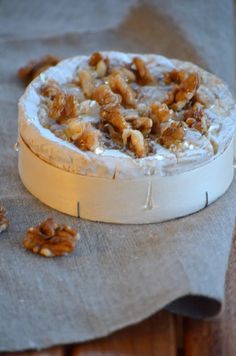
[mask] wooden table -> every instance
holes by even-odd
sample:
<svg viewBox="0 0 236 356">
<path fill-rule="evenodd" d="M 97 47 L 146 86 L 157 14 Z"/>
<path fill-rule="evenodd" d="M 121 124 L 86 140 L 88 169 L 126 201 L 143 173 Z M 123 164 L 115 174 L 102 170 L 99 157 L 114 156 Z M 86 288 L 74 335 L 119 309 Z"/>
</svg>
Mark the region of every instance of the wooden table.
<svg viewBox="0 0 236 356">
<path fill-rule="evenodd" d="M 21 356 L 98 356 L 102 355 L 109 356 L 149 355 L 166 356 L 236 356 L 236 240 L 235 238 L 230 258 L 227 276 L 226 291 L 226 306 L 224 311 L 219 319 L 214 321 L 199 321 L 174 315 L 166 311 L 162 311 L 139 324 L 128 327 L 113 334 L 108 337 L 81 344 L 55 347 L 47 350 L 15 353 L 6 354 L 10 356 L 14 355 Z"/>
</svg>

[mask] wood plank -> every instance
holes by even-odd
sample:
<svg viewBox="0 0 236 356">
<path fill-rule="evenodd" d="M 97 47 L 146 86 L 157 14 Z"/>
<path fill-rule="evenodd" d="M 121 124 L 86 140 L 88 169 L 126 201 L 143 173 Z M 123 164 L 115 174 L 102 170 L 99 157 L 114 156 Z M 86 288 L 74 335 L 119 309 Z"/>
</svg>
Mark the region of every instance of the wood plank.
<svg viewBox="0 0 236 356">
<path fill-rule="evenodd" d="M 72 356 L 90 356 L 94 355 L 99 356 L 104 355 L 108 356 L 125 355 L 135 355 L 176 356 L 177 352 L 175 322 L 174 316 L 163 310 L 147 320 L 114 333 L 108 337 L 100 339 L 90 342 L 74 346 L 72 350 Z"/>
<path fill-rule="evenodd" d="M 184 348 L 183 333 L 183 317 L 179 315 L 174 315 L 175 324 L 176 336 L 176 344 L 177 354 L 178 356 L 183 355 Z"/>
<path fill-rule="evenodd" d="M 64 348 L 63 346 L 56 346 L 58 347 L 54 347 L 47 349 L 39 351 L 29 351 L 17 352 L 5 353 L 1 353 L 1 356 L 63 356 L 65 355 Z"/>
<path fill-rule="evenodd" d="M 212 333 L 212 327 L 210 323 L 205 321 L 188 319 L 186 318 L 184 321 L 184 346 L 185 354 L 189 356 L 211 356 L 215 355 L 220 356 L 220 353 L 213 354 L 212 351 L 214 340 Z"/>
</svg>

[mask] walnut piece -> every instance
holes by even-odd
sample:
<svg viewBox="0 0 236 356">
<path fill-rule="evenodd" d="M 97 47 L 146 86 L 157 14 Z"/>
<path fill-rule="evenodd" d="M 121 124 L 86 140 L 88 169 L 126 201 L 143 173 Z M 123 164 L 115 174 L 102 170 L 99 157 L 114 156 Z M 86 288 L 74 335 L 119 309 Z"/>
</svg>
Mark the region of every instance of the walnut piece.
<svg viewBox="0 0 236 356">
<path fill-rule="evenodd" d="M 65 96 L 63 92 L 61 91 L 55 95 L 53 99 L 48 102 L 48 114 L 49 118 L 53 119 L 57 121 L 61 121 L 62 112 L 63 112 L 65 105 Z"/>
<path fill-rule="evenodd" d="M 95 52 L 90 56 L 89 61 L 89 65 L 94 67 L 98 66 L 97 65 L 103 58 L 102 54 L 99 52 Z"/>
<path fill-rule="evenodd" d="M 64 123 L 67 119 L 76 118 L 78 115 L 78 105 L 77 98 L 73 95 L 69 94 L 59 93 L 60 94 L 56 95 L 54 99 L 50 102 L 48 106 L 49 110 L 48 112 L 49 118 L 55 119 L 58 123 Z"/>
<path fill-rule="evenodd" d="M 91 129 L 91 124 L 87 122 L 85 122 L 79 119 L 72 119 L 67 121 L 67 126 L 64 131 L 65 135 L 66 133 L 67 138 L 72 139 L 70 140 L 75 141 L 78 137 L 82 135 L 83 132 L 88 130 Z"/>
<path fill-rule="evenodd" d="M 149 134 L 150 134 L 153 124 L 153 120 L 148 117 L 138 117 L 133 119 L 130 119 L 131 123 L 133 129 L 137 129 L 142 132 L 143 135 L 146 136 Z"/>
<path fill-rule="evenodd" d="M 160 132 L 160 127 L 161 123 L 165 122 L 169 120 L 173 113 L 173 111 L 169 109 L 167 105 L 164 103 L 162 104 L 157 102 L 153 102 L 151 106 L 151 117 L 153 122 L 152 129 L 152 133 L 155 134 L 159 134 Z"/>
<path fill-rule="evenodd" d="M 103 121 L 110 124 L 116 129 L 120 132 L 121 132 L 125 129 L 129 128 L 130 126 L 126 121 L 124 116 L 122 114 L 119 106 L 110 106 L 109 105 L 101 107 L 100 114 Z"/>
<path fill-rule="evenodd" d="M 65 94 L 65 101 L 63 110 L 59 119 L 59 123 L 63 122 L 68 119 L 72 118 L 76 118 L 78 115 L 78 102 L 76 96 L 71 94 Z"/>
<path fill-rule="evenodd" d="M 4 207 L 2 206 L 0 206 L 0 233 L 4 231 L 8 228 L 9 222 L 5 215 L 6 215 L 6 211 Z"/>
<path fill-rule="evenodd" d="M 34 253 L 42 255 L 46 257 L 50 257 L 66 255 L 74 250 L 79 239 L 79 234 L 69 226 L 65 225 L 60 225 L 56 223 L 53 219 L 50 218 L 35 227 L 32 227 L 27 231 L 23 241 L 23 244 L 26 249 Z"/>
<path fill-rule="evenodd" d="M 120 67 L 116 68 L 116 67 L 112 69 L 111 70 L 111 74 L 118 74 L 128 83 L 132 83 L 136 81 L 136 76 L 134 72 L 128 68 L 124 67 Z"/>
<path fill-rule="evenodd" d="M 88 70 L 80 70 L 78 73 L 79 83 L 84 95 L 85 95 L 86 98 L 89 99 L 92 97 L 95 87 L 94 80 L 91 74 Z M 76 78 L 76 82 L 78 81 Z"/>
<path fill-rule="evenodd" d="M 78 115 L 78 101 L 76 96 L 71 94 L 67 94 L 63 92 L 58 83 L 54 81 L 50 81 L 41 87 L 40 94 L 47 98 L 48 114 L 49 118 L 56 120 L 58 123 L 62 123 L 68 119 L 72 118 L 76 118 Z"/>
<path fill-rule="evenodd" d="M 100 78 L 104 77 L 105 76 L 106 76 L 108 69 L 108 67 L 104 60 L 102 60 L 97 64 L 96 68 L 97 76 Z"/>
<path fill-rule="evenodd" d="M 80 121 L 82 120 L 77 120 L 71 119 L 68 123 L 67 127 L 64 131 L 67 137 L 68 138 L 72 140 L 76 146 L 83 150 L 93 151 L 93 152 L 100 146 L 100 142 L 101 132 L 93 127 L 91 123 Z"/>
<path fill-rule="evenodd" d="M 34 60 L 30 61 L 27 65 L 23 67 L 18 70 L 18 77 L 22 80 L 27 84 L 29 83 L 41 73 L 47 69 L 52 66 L 55 66 L 60 60 L 56 57 L 51 55 L 47 55 L 36 61 L 37 60 Z"/>
<path fill-rule="evenodd" d="M 160 142 L 164 147 L 169 148 L 170 148 L 171 145 L 176 145 L 184 140 L 184 130 L 181 122 L 172 122 L 170 126 L 163 131 L 160 138 Z"/>
<path fill-rule="evenodd" d="M 154 78 L 148 69 L 144 61 L 139 57 L 134 57 L 132 62 L 135 67 L 136 71 L 137 81 L 139 84 L 144 85 L 150 84 L 154 82 Z"/>
<path fill-rule="evenodd" d="M 143 157 L 145 154 L 146 147 L 145 146 L 144 137 L 142 133 L 138 130 L 129 129 L 125 129 L 122 134 L 123 144 L 128 146 L 129 149 L 134 152 L 137 157 Z"/>
<path fill-rule="evenodd" d="M 195 95 L 200 83 L 198 74 L 196 73 L 191 73 L 187 75 L 187 76 L 182 82 L 179 86 L 179 88 L 174 87 L 174 101 L 171 106 L 172 109 L 176 111 L 181 111 L 190 101 Z"/>
<path fill-rule="evenodd" d="M 185 111 L 183 115 L 185 119 L 192 118 L 197 119 L 195 120 L 200 120 L 202 118 L 203 114 L 203 105 L 202 105 L 199 103 L 195 103 L 191 108 Z"/>
<path fill-rule="evenodd" d="M 171 90 L 167 93 L 166 97 L 163 101 L 162 103 L 167 105 L 168 107 L 172 107 L 171 106 L 175 101 L 175 96 L 178 90 L 178 86 L 176 85 L 175 85 L 172 90 Z"/>
<path fill-rule="evenodd" d="M 107 123 L 105 123 L 105 124 L 101 126 L 102 130 L 106 133 L 108 133 L 109 136 L 112 140 L 119 148 L 123 147 L 123 145 L 122 132 L 115 129 L 111 124 Z"/>
<path fill-rule="evenodd" d="M 176 94 L 175 98 L 176 102 L 183 101 L 185 101 L 184 100 L 188 102 L 194 96 L 199 85 L 199 78 L 197 74 L 198 73 L 190 73 L 187 77 L 182 83 L 180 87 L 180 89 Z"/>
<path fill-rule="evenodd" d="M 101 78 L 107 75 L 109 67 L 109 62 L 108 58 L 104 58 L 101 53 L 97 52 L 94 52 L 90 57 L 89 61 L 89 65 L 95 68 L 97 73 L 97 75 L 100 79 Z"/>
<path fill-rule="evenodd" d="M 189 127 L 197 130 L 203 134 L 207 132 L 208 127 L 207 118 L 205 114 L 204 115 L 203 107 L 201 104 L 197 103 L 195 103 L 193 107 L 188 110 L 185 111 L 184 114 L 185 121 L 188 126 Z"/>
<path fill-rule="evenodd" d="M 179 70 L 173 69 L 173 70 L 164 74 L 164 83 L 168 85 L 169 84 L 173 83 L 180 84 L 185 80 L 186 76 L 186 72 L 183 70 Z"/>
<path fill-rule="evenodd" d="M 91 126 L 92 127 L 88 129 L 88 128 L 84 131 L 82 133 L 74 142 L 76 146 L 85 151 L 93 151 L 93 152 L 100 146 L 100 142 L 101 132 Z"/>
<path fill-rule="evenodd" d="M 117 105 L 120 103 L 121 99 L 119 95 L 112 92 L 111 88 L 106 84 L 102 84 L 95 89 L 93 94 L 93 98 L 98 104 L 103 105 L 109 105 L 107 104 L 113 105 Z"/>
<path fill-rule="evenodd" d="M 54 80 L 49 80 L 48 82 L 43 85 L 42 85 L 40 89 L 40 93 L 41 95 L 50 99 L 53 100 L 56 95 L 62 91 L 60 85 Z"/>
<path fill-rule="evenodd" d="M 121 95 L 123 105 L 129 107 L 134 107 L 136 106 L 135 93 L 131 87 L 128 84 L 124 78 L 120 73 L 112 73 L 109 77 L 109 84 L 112 91 Z"/>
</svg>

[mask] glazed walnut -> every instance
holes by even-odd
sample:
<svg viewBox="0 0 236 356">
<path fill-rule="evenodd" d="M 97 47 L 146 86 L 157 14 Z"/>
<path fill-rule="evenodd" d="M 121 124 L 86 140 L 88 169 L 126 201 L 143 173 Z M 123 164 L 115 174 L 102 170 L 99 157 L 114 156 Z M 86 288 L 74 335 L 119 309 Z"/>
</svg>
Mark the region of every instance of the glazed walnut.
<svg viewBox="0 0 236 356">
<path fill-rule="evenodd" d="M 190 73 L 180 86 L 180 87 L 175 96 L 175 101 L 177 103 L 172 105 L 174 109 L 176 104 L 176 109 L 178 111 L 180 110 L 192 99 L 196 92 L 199 86 L 199 78 L 197 73 Z"/>
<path fill-rule="evenodd" d="M 76 96 L 71 94 L 67 94 L 62 90 L 57 82 L 53 81 L 49 81 L 47 84 L 42 87 L 40 92 L 47 100 L 48 110 L 48 114 L 49 118 L 56 120 L 58 123 L 62 123 L 68 119 L 78 117 L 78 102 Z"/>
<path fill-rule="evenodd" d="M 110 124 L 108 123 L 103 124 L 105 125 L 101 125 L 101 129 L 103 130 L 106 135 L 106 132 L 115 144 L 116 146 L 120 148 L 123 147 L 122 131 L 119 131 L 116 129 Z"/>
<path fill-rule="evenodd" d="M 152 129 L 153 123 L 152 119 L 151 119 L 148 117 L 138 117 L 131 120 L 130 119 L 132 127 L 132 128 L 141 131 L 144 136 L 146 136 L 150 133 Z"/>
<path fill-rule="evenodd" d="M 116 129 L 120 132 L 121 132 L 125 129 L 129 128 L 130 127 L 129 123 L 126 122 L 125 118 L 122 114 L 119 106 L 108 106 L 110 105 L 101 107 L 101 109 L 100 114 L 103 121 L 110 124 Z"/>
<path fill-rule="evenodd" d="M 125 129 L 122 135 L 123 143 L 126 147 L 126 144 L 130 150 L 134 152 L 137 157 L 143 157 L 145 154 L 145 143 L 143 135 L 139 130 L 127 129 Z"/>
<path fill-rule="evenodd" d="M 173 70 L 164 74 L 164 83 L 168 85 L 169 84 L 173 83 L 180 84 L 185 80 L 186 76 L 186 71 L 182 70 L 178 70 L 174 69 Z"/>
<path fill-rule="evenodd" d="M 139 57 L 134 57 L 133 60 L 133 64 L 135 68 L 136 72 L 137 80 L 139 84 L 144 85 L 150 84 L 154 82 L 154 78 L 147 67 L 144 61 Z"/>
<path fill-rule="evenodd" d="M 123 105 L 129 107 L 134 107 L 136 106 L 135 93 L 131 87 L 129 85 L 121 74 L 117 73 L 112 73 L 109 77 L 109 84 L 112 91 L 121 95 Z"/>
<path fill-rule="evenodd" d="M 97 101 L 98 104 L 102 106 L 105 105 L 114 105 L 114 106 L 119 104 L 121 100 L 120 96 L 114 93 L 113 92 L 110 87 L 110 86 L 106 84 L 102 84 L 95 89 L 93 95 L 93 99 Z"/>
<path fill-rule="evenodd" d="M 89 65 L 95 68 L 96 72 L 97 72 L 97 76 L 101 78 L 107 75 L 109 67 L 109 62 L 108 58 L 104 58 L 101 53 L 97 52 L 96 52 L 92 54 L 89 60 Z"/>
<path fill-rule="evenodd" d="M 66 134 L 67 138 L 74 142 L 74 144 L 82 150 L 84 150 L 95 151 L 100 145 L 101 132 L 93 127 L 90 123 L 81 121 L 82 120 L 73 120 L 73 119 L 68 122 L 68 125 L 64 132 Z"/>
<path fill-rule="evenodd" d="M 48 104 L 48 114 L 49 118 L 56 120 L 61 121 L 61 116 L 65 106 L 65 96 L 63 92 L 61 91 L 55 95 L 55 96 Z"/>
<path fill-rule="evenodd" d="M 155 134 L 159 134 L 160 132 L 160 127 L 161 123 L 168 121 L 171 117 L 173 113 L 173 111 L 169 109 L 167 105 L 164 103 L 153 102 L 151 106 L 151 117 L 153 122 L 152 129 L 152 133 Z"/>
<path fill-rule="evenodd" d="M 163 100 L 163 104 L 166 104 L 170 109 L 171 107 L 175 101 L 175 96 L 178 90 L 178 86 L 176 85 L 166 94 L 166 98 Z"/>
<path fill-rule="evenodd" d="M 92 127 L 90 123 L 81 121 L 80 119 L 75 119 L 77 120 L 72 119 L 70 120 L 68 120 L 66 129 L 64 129 L 64 132 L 68 138 L 74 141 L 80 136 L 81 136 L 83 132 L 91 129 Z"/>
<path fill-rule="evenodd" d="M 95 87 L 94 80 L 91 74 L 88 70 L 82 70 L 78 72 L 78 79 L 76 79 L 76 82 L 78 82 L 86 98 L 90 99 L 92 97 Z"/>
<path fill-rule="evenodd" d="M 6 230 L 9 224 L 9 222 L 7 218 L 6 217 L 6 211 L 4 207 L 2 206 L 0 206 L 0 233 Z"/>
<path fill-rule="evenodd" d="M 50 102 L 48 106 L 49 108 L 48 112 L 48 116 L 52 119 L 55 119 L 58 123 L 62 123 L 66 121 L 68 119 L 74 118 L 78 116 L 78 104 L 77 100 L 75 96 L 70 94 L 65 94 L 61 92 L 56 95 L 54 99 Z"/>
<path fill-rule="evenodd" d="M 99 52 L 94 52 L 90 57 L 88 62 L 90 66 L 96 67 L 98 63 L 102 60 L 103 60 L 103 57 L 101 53 Z"/>
<path fill-rule="evenodd" d="M 65 97 L 65 103 L 63 111 L 61 117 L 62 115 L 62 119 L 75 118 L 78 116 L 78 102 L 76 96 L 71 94 L 66 94 Z"/>
<path fill-rule="evenodd" d="M 48 99 L 53 100 L 57 94 L 58 96 L 59 92 L 60 94 L 62 90 L 59 84 L 54 80 L 49 80 L 48 82 L 41 86 L 40 90 L 40 94 L 45 97 L 50 98 Z"/>
<path fill-rule="evenodd" d="M 208 128 L 208 121 L 203 109 L 203 107 L 201 104 L 197 103 L 195 103 L 193 107 L 190 109 L 185 111 L 183 115 L 184 115 L 185 121 L 188 126 L 189 127 L 197 130 L 203 134 L 207 132 Z"/>
<path fill-rule="evenodd" d="M 70 226 L 57 224 L 53 219 L 50 218 L 35 227 L 32 227 L 27 231 L 23 241 L 23 244 L 26 249 L 34 253 L 39 254 L 45 257 L 50 257 L 66 255 L 74 251 L 76 245 L 79 238 L 79 234 L 74 230 Z"/>
<path fill-rule="evenodd" d="M 200 82 L 199 77 L 197 73 L 189 73 L 191 74 L 186 75 L 179 85 L 175 85 L 171 91 L 169 92 L 168 96 L 164 102 L 169 106 L 175 111 L 180 111 L 186 107 L 186 106 L 195 95 L 199 86 Z"/>
<path fill-rule="evenodd" d="M 128 83 L 132 83 L 136 81 L 136 76 L 134 72 L 130 69 L 125 67 L 116 67 L 112 69 L 111 70 L 111 74 L 118 74 Z"/>
<path fill-rule="evenodd" d="M 101 132 L 91 127 L 91 128 L 84 130 L 80 136 L 74 141 L 75 145 L 84 151 L 90 151 L 94 152 L 100 146 L 100 142 Z"/>
<path fill-rule="evenodd" d="M 203 107 L 204 106 L 198 103 L 195 103 L 191 108 L 187 110 L 183 113 L 184 119 L 193 118 L 197 120 L 201 120 L 202 117 L 204 112 Z"/>
<path fill-rule="evenodd" d="M 160 142 L 164 147 L 169 148 L 173 145 L 176 145 L 182 142 L 184 138 L 184 130 L 180 121 L 178 124 L 177 122 L 173 122 L 170 126 L 163 131 L 160 138 Z"/>
</svg>

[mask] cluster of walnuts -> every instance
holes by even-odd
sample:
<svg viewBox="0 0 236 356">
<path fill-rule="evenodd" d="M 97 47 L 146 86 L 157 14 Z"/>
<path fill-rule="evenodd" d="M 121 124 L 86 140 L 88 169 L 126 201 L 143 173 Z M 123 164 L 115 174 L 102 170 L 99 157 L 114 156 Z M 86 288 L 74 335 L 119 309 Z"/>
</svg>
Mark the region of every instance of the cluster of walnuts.
<svg viewBox="0 0 236 356">
<path fill-rule="evenodd" d="M 45 257 L 50 257 L 66 255 L 70 253 L 74 250 L 79 239 L 79 234 L 73 229 L 69 225 L 58 224 L 51 218 L 49 218 L 37 226 L 29 228 L 24 238 L 23 243 L 24 247 L 28 250 L 34 253 L 39 254 Z"/>
<path fill-rule="evenodd" d="M 55 222 L 52 218 L 48 218 L 35 227 L 29 228 L 26 233 L 23 240 L 23 245 L 25 249 L 37 254 L 47 257 L 63 256 L 68 254 L 74 251 L 80 236 L 78 232 L 67 225 L 63 224 L 59 224 Z M 2 233 L 7 229 L 9 225 L 9 221 L 6 217 L 6 211 L 4 207 L 0 205 L 0 233 Z"/>
<path fill-rule="evenodd" d="M 48 218 L 37 226 L 29 228 L 26 233 L 24 237 L 23 244 L 26 249 L 34 253 L 39 254 L 45 257 L 50 257 L 67 255 L 75 250 L 78 241 L 80 237 L 78 232 L 67 225 L 61 224 L 57 224 L 52 218 Z M 6 217 L 6 211 L 4 207 L 0 205 L 0 233 L 2 233 L 7 229 L 9 225 L 9 221 Z"/>
<path fill-rule="evenodd" d="M 174 70 L 164 74 L 163 83 L 171 87 L 163 102 L 153 101 L 150 105 L 145 104 L 141 106 L 138 100 L 138 87 L 149 85 L 158 85 L 157 80 L 151 73 L 143 60 L 139 57 L 134 57 L 131 63 L 116 67 L 110 65 L 110 59 L 97 52 L 92 54 L 88 61 L 89 67 L 78 71 L 72 84 L 81 89 L 85 101 L 95 101 L 99 108 L 100 122 L 97 126 L 79 119 L 78 98 L 72 94 L 66 93 L 58 83 L 52 80 L 43 85 L 41 89 L 41 94 L 45 99 L 48 109 L 48 116 L 58 124 L 62 124 L 67 126 L 64 132 L 65 138 L 73 143 L 82 150 L 94 151 L 103 144 L 103 137 L 108 137 L 121 149 L 126 149 L 134 153 L 135 157 L 143 157 L 153 152 L 151 142 L 156 142 L 167 148 L 180 143 L 184 140 L 185 128 L 190 127 L 203 133 L 207 130 L 202 103 L 198 99 L 197 91 L 200 84 L 200 79 L 198 73 L 189 73 L 183 70 Z M 126 117 L 123 112 L 124 109 L 134 109 L 137 114 Z M 181 119 L 178 112 L 183 112 Z"/>
</svg>

